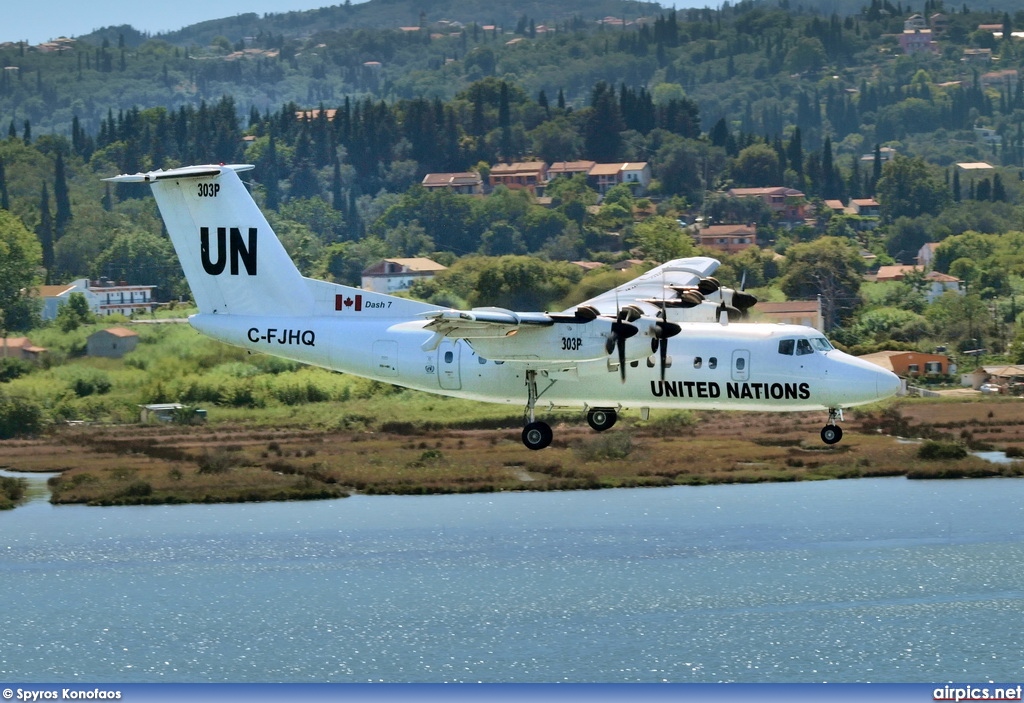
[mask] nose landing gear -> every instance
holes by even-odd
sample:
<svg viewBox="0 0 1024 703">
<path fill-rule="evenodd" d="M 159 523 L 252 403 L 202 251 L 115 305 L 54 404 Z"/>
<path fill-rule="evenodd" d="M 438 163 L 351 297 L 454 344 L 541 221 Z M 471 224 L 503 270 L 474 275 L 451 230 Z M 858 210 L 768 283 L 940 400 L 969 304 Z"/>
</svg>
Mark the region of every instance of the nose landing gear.
<svg viewBox="0 0 1024 703">
<path fill-rule="evenodd" d="M 836 421 L 842 421 L 843 418 L 841 409 L 829 408 L 829 417 L 827 423 L 821 430 L 820 435 L 823 442 L 828 445 L 833 445 L 841 441 L 843 434 L 842 428 L 836 424 Z"/>
</svg>

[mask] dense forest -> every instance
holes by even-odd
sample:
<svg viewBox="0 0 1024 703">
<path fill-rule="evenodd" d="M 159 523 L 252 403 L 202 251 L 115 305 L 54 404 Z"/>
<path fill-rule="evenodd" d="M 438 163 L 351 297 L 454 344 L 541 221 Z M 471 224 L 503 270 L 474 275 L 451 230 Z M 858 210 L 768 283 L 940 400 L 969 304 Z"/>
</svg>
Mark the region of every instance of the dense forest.
<svg viewBox="0 0 1024 703">
<path fill-rule="evenodd" d="M 1024 349 L 1011 343 L 1018 328 L 1016 297 L 1024 284 L 1024 88 L 1018 79 L 1024 53 L 1024 12 L 946 8 L 937 0 L 915 9 L 878 0 L 845 14 L 756 2 L 680 11 L 630 1 L 554 13 L 542 3 L 506 6 L 502 18 L 470 1 L 406 17 L 367 14 L 395 3 L 373 0 L 306 13 L 232 18 L 153 38 L 123 27 L 41 47 L 0 44 L 0 297 L 5 330 L 24 330 L 40 324 L 33 285 L 90 276 L 154 285 L 163 301 L 188 296 L 181 273 L 147 190 L 107 187 L 105 175 L 202 162 L 253 162 L 252 190 L 303 273 L 355 285 L 363 268 L 383 256 L 429 256 L 451 268 L 412 293 L 441 303 L 541 309 L 568 305 L 623 278 L 609 268 L 587 274 L 569 261 L 663 260 L 697 251 L 681 221 L 757 223 L 759 247 L 721 258 L 726 282 L 745 281 L 769 298 L 827 296 L 832 337 L 854 350 L 947 345 L 1024 359 Z M 476 171 L 484 180 L 494 164 L 531 161 L 648 162 L 655 178 L 644 194 L 619 185 L 601 196 L 583 177 L 553 181 L 542 202 L 530 192 L 499 187 L 483 198 L 421 188 L 427 173 Z M 968 292 L 928 301 L 922 276 L 899 283 L 861 285 L 865 271 L 884 263 L 911 263 L 925 242 L 941 242 L 934 266 L 963 280 Z M 727 197 L 729 187 L 786 186 L 806 195 L 808 219 L 786 223 L 759 201 Z M 929 50 L 907 54 L 899 39 L 913 12 L 944 21 Z M 837 212 L 823 203 L 875 197 L 881 207 L 877 221 Z M 993 165 L 980 177 L 955 166 L 966 161 Z"/>
</svg>

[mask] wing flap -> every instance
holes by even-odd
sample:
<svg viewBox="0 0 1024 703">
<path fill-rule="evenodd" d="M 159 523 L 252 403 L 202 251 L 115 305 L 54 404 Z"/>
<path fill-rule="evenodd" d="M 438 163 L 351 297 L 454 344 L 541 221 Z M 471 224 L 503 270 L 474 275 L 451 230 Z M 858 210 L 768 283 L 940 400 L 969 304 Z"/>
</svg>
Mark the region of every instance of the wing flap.
<svg viewBox="0 0 1024 703">
<path fill-rule="evenodd" d="M 455 310 L 443 310 L 424 313 L 421 315 L 430 320 L 424 327 L 434 333 L 422 346 L 423 351 L 434 351 L 444 338 L 472 339 L 490 339 L 514 336 L 522 326 L 538 327 L 551 326 L 556 320 L 545 313 L 522 313 L 500 308 L 475 308 L 469 311 Z"/>
</svg>

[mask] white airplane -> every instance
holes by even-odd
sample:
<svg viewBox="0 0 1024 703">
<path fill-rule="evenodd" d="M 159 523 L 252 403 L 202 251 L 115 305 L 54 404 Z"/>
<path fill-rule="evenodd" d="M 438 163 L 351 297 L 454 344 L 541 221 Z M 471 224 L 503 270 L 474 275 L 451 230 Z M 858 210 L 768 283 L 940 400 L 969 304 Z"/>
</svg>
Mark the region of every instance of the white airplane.
<svg viewBox="0 0 1024 703">
<path fill-rule="evenodd" d="M 891 372 L 836 350 L 817 329 L 795 325 L 729 322 L 757 302 L 752 295 L 720 286 L 711 276 L 720 262 L 701 256 L 670 261 L 617 288 L 560 313 L 518 312 L 496 308 L 458 310 L 302 277 L 237 174 L 251 165 L 207 165 L 116 176 L 106 181 L 150 184 L 199 310 L 189 321 L 196 330 L 228 344 L 414 389 L 461 398 L 525 406 L 524 445 L 536 451 L 552 443 L 551 426 L 534 418 L 537 408 L 586 410 L 588 423 L 596 432 L 612 428 L 621 409 L 638 408 L 645 419 L 652 407 L 759 411 L 828 411 L 820 438 L 829 445 L 841 440 L 842 409 L 888 398 L 900 389 L 900 379 Z"/>
</svg>

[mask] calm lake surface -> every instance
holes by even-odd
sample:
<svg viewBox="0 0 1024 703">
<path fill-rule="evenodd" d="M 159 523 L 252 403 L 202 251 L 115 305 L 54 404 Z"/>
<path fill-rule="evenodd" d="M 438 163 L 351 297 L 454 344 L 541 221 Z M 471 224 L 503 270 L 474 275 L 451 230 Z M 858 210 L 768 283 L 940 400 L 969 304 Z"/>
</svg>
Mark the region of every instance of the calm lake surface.
<svg viewBox="0 0 1024 703">
<path fill-rule="evenodd" d="M 51 506 L 42 498 L 0 516 L 0 680 L 31 682 L 431 682 L 454 681 L 515 682 L 856 682 L 1021 681 L 1024 670 L 1024 479 L 913 481 L 897 478 L 805 483 L 462 496 L 362 497 L 320 502 L 101 508 Z"/>
</svg>

